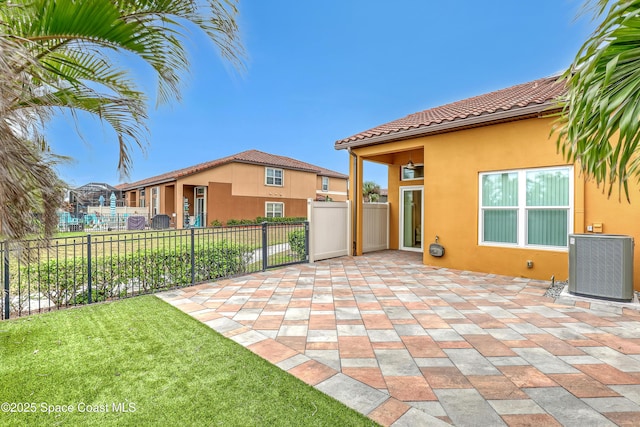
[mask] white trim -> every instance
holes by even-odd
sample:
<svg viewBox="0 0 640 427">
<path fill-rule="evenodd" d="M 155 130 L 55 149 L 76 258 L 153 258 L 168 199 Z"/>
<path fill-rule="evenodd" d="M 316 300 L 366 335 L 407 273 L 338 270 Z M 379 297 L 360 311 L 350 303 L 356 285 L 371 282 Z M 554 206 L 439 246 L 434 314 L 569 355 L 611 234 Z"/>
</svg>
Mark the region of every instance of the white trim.
<svg viewBox="0 0 640 427">
<path fill-rule="evenodd" d="M 423 167 L 423 175 L 422 177 L 414 178 L 404 178 L 404 171 L 407 167 L 407 165 L 401 165 L 400 172 L 400 180 L 401 182 L 414 181 L 420 181 L 424 180 L 424 164 L 419 164 L 417 163 L 413 165 L 416 167 L 420 166 Z"/>
<path fill-rule="evenodd" d="M 418 252 L 423 252 L 424 248 L 424 185 L 418 186 L 400 186 L 399 197 L 400 214 L 399 219 L 399 250 Z M 404 232 L 403 228 L 404 222 L 404 214 L 403 191 L 415 191 L 420 189 L 421 193 L 421 201 L 422 205 L 420 210 L 421 212 L 421 222 L 420 226 L 421 238 L 421 248 L 408 247 L 404 246 Z"/>
<path fill-rule="evenodd" d="M 285 217 L 285 204 L 284 202 L 272 201 L 266 201 L 265 204 L 265 217 L 268 217 L 268 212 L 267 208 L 269 204 L 278 204 L 282 206 L 282 217 Z"/>
<path fill-rule="evenodd" d="M 478 245 L 481 246 L 528 249 L 563 252 L 567 252 L 569 247 L 563 246 L 556 246 L 529 244 L 527 242 L 527 211 L 533 209 L 551 209 L 564 210 L 568 209 L 568 234 L 573 233 L 574 225 L 574 201 L 575 197 L 574 190 L 574 169 L 572 165 L 504 170 L 481 172 L 478 175 Z M 569 203 L 567 207 L 557 206 L 534 206 L 528 207 L 526 204 L 526 186 L 527 181 L 526 176 L 527 172 L 550 171 L 554 170 L 567 170 L 569 181 Z M 518 177 L 518 206 L 510 206 L 482 207 L 482 177 L 486 175 L 503 174 L 516 173 Z M 507 210 L 510 209 L 517 211 L 517 243 L 487 242 L 483 240 L 484 223 L 483 219 L 484 211 L 495 209 Z"/>
<path fill-rule="evenodd" d="M 347 192 L 333 191 L 328 191 L 316 190 L 316 194 L 321 194 L 326 195 L 324 194 L 333 195 L 345 195 L 345 197 L 348 193 Z"/>
<path fill-rule="evenodd" d="M 205 221 L 207 221 L 207 186 L 194 186 L 194 216 L 203 215 Z M 203 210 L 202 212 L 198 212 L 198 200 L 203 200 L 203 207 L 202 205 Z M 198 195 L 198 189 L 203 189 L 203 195 Z M 206 226 L 206 224 L 202 225 L 200 226 Z"/>
<path fill-rule="evenodd" d="M 264 181 L 266 186 L 270 186 L 283 187 L 284 185 L 284 169 L 275 167 L 267 166 L 265 166 L 265 181 Z M 273 178 L 274 182 L 273 184 L 269 184 L 267 181 L 268 177 L 268 170 L 273 170 L 274 174 Z M 275 171 L 280 171 L 281 175 L 280 180 L 281 180 L 281 184 L 275 184 L 276 176 L 275 178 Z"/>
<path fill-rule="evenodd" d="M 151 187 L 151 205 L 152 203 L 151 210 L 152 214 L 155 215 L 160 214 L 161 210 L 160 208 L 161 204 L 160 199 L 160 187 L 158 184 L 157 186 Z"/>
<path fill-rule="evenodd" d="M 330 181 L 329 177 L 325 176 L 321 176 L 321 191 L 328 194 L 330 186 Z M 326 191 L 325 188 L 325 184 L 324 182 L 326 178 Z"/>
</svg>

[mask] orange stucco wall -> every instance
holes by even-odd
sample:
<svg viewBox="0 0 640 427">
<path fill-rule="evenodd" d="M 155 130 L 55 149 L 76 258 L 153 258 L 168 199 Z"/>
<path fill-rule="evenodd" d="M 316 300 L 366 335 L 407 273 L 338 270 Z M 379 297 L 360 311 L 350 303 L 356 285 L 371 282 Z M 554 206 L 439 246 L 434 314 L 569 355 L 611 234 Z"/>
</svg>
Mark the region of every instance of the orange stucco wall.
<svg viewBox="0 0 640 427">
<path fill-rule="evenodd" d="M 315 197 L 316 183 L 316 175 L 312 173 L 290 170 L 284 170 L 282 186 L 265 185 L 265 167 L 251 164 L 235 163 L 230 163 L 179 179 L 178 185 L 205 185 L 209 182 L 232 183 L 232 192 L 234 196 L 265 197 L 274 197 L 306 199 Z"/>
<path fill-rule="evenodd" d="M 223 223 L 229 219 L 254 219 L 259 216 L 265 216 L 265 202 L 284 202 L 284 215 L 291 217 L 306 217 L 307 199 L 315 199 L 321 187 L 321 179 L 314 173 L 284 169 L 282 186 L 265 185 L 265 166 L 234 162 L 180 178 L 173 182 L 160 184 L 160 213 L 167 214 L 173 218 L 172 214 L 176 212 L 175 223 L 179 225 L 183 223 L 182 201 L 185 196 L 190 201 L 189 214 L 194 215 L 193 191 L 194 186 L 207 186 L 206 207 L 208 224 L 217 219 Z M 330 178 L 330 193 L 337 192 L 345 193 L 340 195 L 330 194 L 334 200 L 346 200 L 347 179 Z M 134 201 L 139 200 L 139 191 L 135 189 L 127 192 L 127 200 Z M 151 207 L 151 186 L 146 186 L 146 205 Z"/>
<path fill-rule="evenodd" d="M 316 183 L 316 198 L 320 197 L 324 197 L 328 196 L 334 201 L 346 201 L 348 196 L 348 180 L 331 177 L 329 177 L 329 186 L 327 191 L 322 191 L 322 176 L 317 176 Z"/>
<path fill-rule="evenodd" d="M 433 258 L 426 249 L 423 256 L 425 264 L 450 268 L 549 280 L 553 275 L 558 280 L 565 280 L 568 275 L 568 253 L 565 249 L 551 250 L 500 247 L 480 245 L 478 241 L 479 193 L 479 174 L 483 172 L 567 165 L 561 155 L 557 153 L 555 141 L 550 135 L 553 119 L 544 118 L 522 120 L 362 148 L 353 150 L 360 156 L 373 159 L 384 158 L 393 163 L 389 165 L 390 248 L 398 248 L 399 219 L 399 186 L 404 185 L 424 185 L 424 237 L 423 244 L 425 248 L 438 236 L 446 251 L 443 258 Z M 603 223 L 605 233 L 628 234 L 640 242 L 640 189 L 634 185 L 632 189 L 632 203 L 619 202 L 617 195 L 609 199 L 590 181 L 585 183 L 576 166 L 574 170 L 574 233 L 584 233 L 588 224 Z M 424 181 L 400 182 L 400 165 L 408 163 L 409 155 L 414 163 L 424 163 L 425 173 Z M 635 289 L 640 290 L 640 250 L 635 250 Z M 527 260 L 533 261 L 533 268 L 527 268 Z"/>
<path fill-rule="evenodd" d="M 220 183 L 208 182 L 209 194 L 208 205 L 207 209 L 209 213 L 209 222 L 217 220 L 224 224 L 231 219 L 254 219 L 257 217 L 265 215 L 265 204 L 268 202 L 279 202 L 284 203 L 284 215 L 290 217 L 306 217 L 307 209 L 307 200 L 299 199 L 276 198 L 270 197 L 259 197 L 237 196 L 232 194 L 232 185 L 228 183 Z"/>
<path fill-rule="evenodd" d="M 176 211 L 175 190 L 175 185 L 171 184 L 167 186 L 166 184 L 161 186 L 161 207 L 162 213 L 168 214 L 170 216 Z"/>
</svg>

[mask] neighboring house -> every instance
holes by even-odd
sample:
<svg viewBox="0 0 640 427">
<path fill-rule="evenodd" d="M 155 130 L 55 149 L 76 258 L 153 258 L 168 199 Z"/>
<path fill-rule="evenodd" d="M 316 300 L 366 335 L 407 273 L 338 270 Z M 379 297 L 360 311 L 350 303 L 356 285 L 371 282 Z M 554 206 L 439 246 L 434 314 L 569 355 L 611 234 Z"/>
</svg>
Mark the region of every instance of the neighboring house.
<svg viewBox="0 0 640 427">
<path fill-rule="evenodd" d="M 383 203 L 389 202 L 388 201 L 388 189 L 385 188 L 380 190 L 379 198 L 378 202 Z"/>
<path fill-rule="evenodd" d="M 389 243 L 391 248 L 423 252 L 423 263 L 436 266 L 549 280 L 553 276 L 560 281 L 568 276 L 568 234 L 594 232 L 631 235 L 640 242 L 640 192 L 638 186 L 630 182 L 631 204 L 619 200 L 617 193 L 610 198 L 592 181 L 585 180 L 578 167 L 567 163 L 556 147 L 556 136 L 551 134 L 555 118 L 548 115 L 559 110 L 553 100 L 565 90 L 553 76 L 419 112 L 335 142 L 336 149 L 347 149 L 350 153 L 350 198 L 355 207 L 356 221 L 353 229 L 357 256 L 362 253 L 362 179 L 363 161 L 368 160 L 388 165 Z M 445 248 L 444 257 L 432 257 L 427 247 L 437 239 Z M 639 253 L 636 249 L 634 265 L 636 271 L 640 271 Z M 635 289 L 640 289 L 640 274 L 635 275 Z"/>
<path fill-rule="evenodd" d="M 307 217 L 307 199 L 330 198 L 336 201 L 347 201 L 348 176 L 334 171 L 287 157 L 270 154 L 254 150 L 249 150 L 234 155 L 169 172 L 133 183 L 124 184 L 125 200 L 129 207 L 149 207 L 151 215 L 165 214 L 173 218 L 178 229 L 185 226 L 185 218 L 189 218 L 190 225 L 207 226 L 216 220 L 224 223 L 230 219 L 254 219 L 258 217 Z"/>
<path fill-rule="evenodd" d="M 120 186 L 114 186 L 104 183 L 97 183 L 91 182 L 79 187 L 69 190 L 65 196 L 65 201 L 70 204 L 72 216 L 77 216 L 88 213 L 88 209 L 95 206 L 99 206 L 101 202 L 109 207 L 109 201 L 111 194 L 115 194 L 117 199 L 116 206 L 124 206 L 123 195 Z"/>
</svg>

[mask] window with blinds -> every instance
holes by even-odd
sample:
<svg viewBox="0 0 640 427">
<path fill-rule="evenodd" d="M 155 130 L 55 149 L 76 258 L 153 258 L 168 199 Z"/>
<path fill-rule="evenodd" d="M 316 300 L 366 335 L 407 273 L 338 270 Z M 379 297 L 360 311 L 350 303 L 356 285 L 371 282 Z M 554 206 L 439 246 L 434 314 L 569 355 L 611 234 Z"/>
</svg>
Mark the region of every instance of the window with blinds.
<svg viewBox="0 0 640 427">
<path fill-rule="evenodd" d="M 573 175 L 571 167 L 535 169 L 484 173 L 480 174 L 480 187 L 479 238 L 480 244 L 504 245 L 526 247 L 530 246 L 555 247 L 567 247 L 567 236 L 572 230 L 572 213 Z"/>
</svg>

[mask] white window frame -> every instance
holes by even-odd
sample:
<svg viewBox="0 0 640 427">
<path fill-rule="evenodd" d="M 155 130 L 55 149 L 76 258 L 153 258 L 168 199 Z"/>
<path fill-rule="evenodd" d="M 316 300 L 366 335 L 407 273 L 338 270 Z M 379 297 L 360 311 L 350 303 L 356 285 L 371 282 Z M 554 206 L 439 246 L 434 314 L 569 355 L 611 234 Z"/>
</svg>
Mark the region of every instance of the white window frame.
<svg viewBox="0 0 640 427">
<path fill-rule="evenodd" d="M 329 190 L 329 177 L 324 176 L 322 177 L 321 178 L 321 182 L 322 180 L 321 187 L 323 192 L 328 192 Z"/>
<path fill-rule="evenodd" d="M 139 190 L 139 199 L 138 204 L 139 202 L 139 207 L 146 207 L 146 190 L 147 189 L 143 188 Z"/>
<path fill-rule="evenodd" d="M 529 244 L 527 244 L 527 211 L 530 209 L 567 209 L 564 207 L 550 206 L 552 207 L 538 206 L 527 207 L 526 202 L 526 176 L 528 172 L 538 172 L 545 171 L 564 170 L 568 171 L 569 179 L 568 231 L 569 234 L 573 233 L 574 223 L 574 171 L 573 166 L 557 166 L 551 167 L 505 170 L 478 173 L 478 245 L 484 246 L 519 248 L 567 252 L 569 247 Z M 518 206 L 482 207 L 482 182 L 483 176 L 488 175 L 516 173 L 518 176 Z M 510 209 L 517 210 L 517 240 L 516 244 L 500 242 L 492 242 L 484 241 L 483 231 L 484 211 L 491 209 Z"/>
<path fill-rule="evenodd" d="M 202 215 L 203 222 L 206 221 L 207 207 L 207 186 L 195 186 L 194 189 L 194 216 Z M 202 210 L 200 210 L 198 203 L 199 200 L 202 200 Z M 204 222 L 201 226 L 205 226 Z"/>
<path fill-rule="evenodd" d="M 275 186 L 282 187 L 284 184 L 284 170 L 280 168 L 269 167 L 265 167 L 265 185 L 270 186 Z M 280 178 L 276 177 L 276 171 L 280 171 Z M 273 176 L 269 176 L 269 171 L 273 171 Z M 280 184 L 277 184 L 275 180 L 280 179 Z M 269 179 L 273 179 L 271 183 L 269 183 Z"/>
<path fill-rule="evenodd" d="M 151 200 L 152 206 L 151 210 L 153 215 L 156 215 L 160 213 L 160 186 L 156 186 L 151 188 L 151 195 L 152 193 Z"/>
<path fill-rule="evenodd" d="M 400 181 L 419 181 L 424 180 L 424 164 L 420 164 L 416 163 L 415 165 L 414 163 L 414 168 L 421 167 L 423 168 L 423 175 L 422 177 L 414 178 L 404 178 L 404 172 L 406 168 L 407 170 L 407 165 L 403 165 L 401 166 L 400 175 Z"/>
<path fill-rule="evenodd" d="M 281 205 L 282 209 L 282 217 L 285 217 L 285 204 L 282 202 L 271 202 L 267 201 L 269 202 L 265 202 L 265 217 L 270 218 L 269 213 L 269 205 Z M 271 215 L 273 216 L 270 216 L 275 218 L 277 216 Z"/>
</svg>

